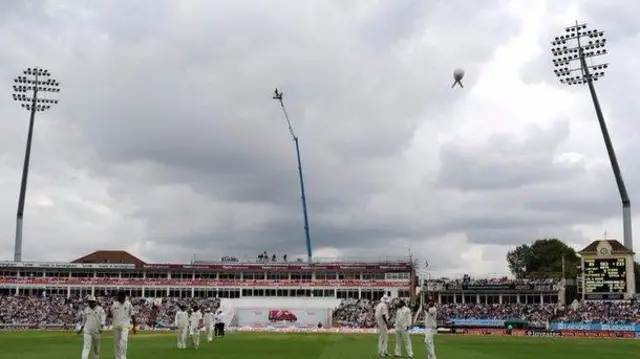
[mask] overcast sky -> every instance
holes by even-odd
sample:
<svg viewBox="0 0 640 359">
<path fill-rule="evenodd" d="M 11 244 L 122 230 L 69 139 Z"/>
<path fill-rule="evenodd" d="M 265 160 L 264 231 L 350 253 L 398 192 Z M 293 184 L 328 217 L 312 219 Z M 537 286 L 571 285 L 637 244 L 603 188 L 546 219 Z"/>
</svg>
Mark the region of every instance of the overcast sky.
<svg viewBox="0 0 640 359">
<path fill-rule="evenodd" d="M 271 97 L 274 87 L 280 88 L 301 144 L 314 255 L 370 257 L 413 254 L 441 273 L 506 273 L 505 252 L 540 237 L 557 237 L 579 248 L 604 235 L 622 239 L 620 201 L 587 87 L 561 87 L 553 75 L 549 42 L 578 18 L 608 33 L 611 69 L 597 87 L 632 200 L 640 199 L 640 168 L 633 155 L 640 152 L 640 112 L 636 104 L 640 78 L 633 70 L 640 50 L 640 4 L 637 0 L 583 1 L 356 0 L 254 1 L 123 1 L 24 1 L 0 1 L 0 82 L 6 85 L 0 102 L 0 259 L 13 259 L 15 220 L 29 114 L 11 100 L 12 79 L 29 66 L 45 66 L 62 84 L 59 106 L 37 116 L 24 224 L 24 260 L 69 260 L 98 249 L 124 249 L 150 262 L 187 262 L 195 255 L 208 260 L 227 255 L 250 258 L 260 251 L 306 255 L 295 152 L 280 107 Z M 465 68 L 464 89 L 450 89 L 453 68 Z M 640 237 L 640 211 L 633 217 Z"/>
</svg>

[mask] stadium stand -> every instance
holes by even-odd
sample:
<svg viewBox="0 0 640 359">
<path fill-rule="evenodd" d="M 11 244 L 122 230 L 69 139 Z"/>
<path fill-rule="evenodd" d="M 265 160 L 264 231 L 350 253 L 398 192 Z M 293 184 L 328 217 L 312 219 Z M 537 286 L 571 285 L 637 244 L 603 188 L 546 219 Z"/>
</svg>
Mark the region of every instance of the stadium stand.
<svg viewBox="0 0 640 359">
<path fill-rule="evenodd" d="M 498 326 L 515 318 L 527 322 L 533 327 L 544 327 L 553 322 L 610 323 L 640 323 L 640 304 L 637 300 L 575 301 L 566 306 L 564 302 L 564 282 L 553 278 L 542 278 L 514 280 L 505 277 L 487 278 L 473 278 L 467 275 L 452 279 L 446 278 L 429 279 L 419 284 L 412 261 L 344 262 L 335 261 L 304 263 L 265 252 L 248 262 L 225 256 L 219 261 L 184 264 L 148 264 L 124 251 L 98 251 L 66 263 L 26 263 L 0 262 L 0 327 L 21 326 L 27 327 L 50 326 L 65 328 L 75 327 L 85 296 L 95 295 L 103 307 L 111 306 L 115 289 L 126 290 L 136 308 L 138 321 L 146 328 L 166 328 L 171 326 L 178 304 L 224 310 L 228 326 L 269 326 L 273 324 L 272 314 L 277 312 L 295 317 L 295 313 L 287 313 L 287 308 L 297 312 L 299 326 L 329 325 L 334 327 L 369 328 L 374 327 L 374 308 L 383 295 L 391 297 L 390 314 L 393 322 L 397 303 L 402 297 L 415 312 L 418 308 L 420 300 L 428 297 L 438 302 L 441 324 L 469 321 L 495 321 Z M 239 313 L 244 313 L 243 320 L 238 321 Z M 259 314 L 269 319 L 259 319 Z"/>
<path fill-rule="evenodd" d="M 455 319 L 494 319 L 505 320 L 516 317 L 521 318 L 537 326 L 543 326 L 550 321 L 573 322 L 594 322 L 615 324 L 620 323 L 640 323 L 640 303 L 636 301 L 593 301 L 574 307 L 564 307 L 553 304 L 520 304 L 516 303 L 494 304 L 443 304 L 439 306 L 442 320 L 447 321 Z M 83 303 L 82 298 L 68 298 L 62 296 L 37 297 L 33 296 L 0 296 L 0 323 L 36 326 L 42 324 L 57 325 L 63 327 L 72 327 L 77 321 L 77 314 Z M 220 300 L 213 298 L 184 298 L 138 299 L 132 299 L 138 313 L 139 322 L 150 328 L 163 328 L 171 325 L 178 304 L 197 305 L 201 308 L 217 309 L 220 305 Z M 374 328 L 374 308 L 378 302 L 366 299 L 343 299 L 333 312 L 335 326 L 358 328 Z M 108 297 L 97 298 L 102 306 L 109 306 L 114 299 Z M 394 298 L 391 302 L 391 321 L 395 319 L 395 306 L 400 298 Z M 409 297 L 403 300 L 410 301 Z"/>
<path fill-rule="evenodd" d="M 85 306 L 84 300 L 80 298 L 69 298 L 57 295 L 44 297 L 26 296 L 0 296 L 0 324 L 12 324 L 29 326 L 48 325 L 55 325 L 70 328 L 77 324 L 79 311 Z M 136 310 L 138 322 L 149 328 L 158 328 L 171 326 L 178 304 L 184 304 L 188 306 L 197 305 L 201 308 L 217 309 L 220 305 L 220 300 L 216 298 L 186 298 L 140 299 L 132 298 Z M 98 303 L 105 308 L 110 306 L 115 299 L 111 297 L 98 297 Z"/>
</svg>

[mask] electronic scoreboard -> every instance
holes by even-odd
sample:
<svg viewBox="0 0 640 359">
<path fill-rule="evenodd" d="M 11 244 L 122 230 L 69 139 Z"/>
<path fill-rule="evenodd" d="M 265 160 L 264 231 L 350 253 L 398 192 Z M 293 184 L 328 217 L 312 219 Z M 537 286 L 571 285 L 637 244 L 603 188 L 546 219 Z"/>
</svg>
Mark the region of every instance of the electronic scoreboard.
<svg viewBox="0 0 640 359">
<path fill-rule="evenodd" d="M 626 258 L 614 258 L 612 259 L 584 259 L 583 277 L 584 285 L 585 299 L 589 300 L 606 299 L 623 299 L 627 291 Z"/>
</svg>

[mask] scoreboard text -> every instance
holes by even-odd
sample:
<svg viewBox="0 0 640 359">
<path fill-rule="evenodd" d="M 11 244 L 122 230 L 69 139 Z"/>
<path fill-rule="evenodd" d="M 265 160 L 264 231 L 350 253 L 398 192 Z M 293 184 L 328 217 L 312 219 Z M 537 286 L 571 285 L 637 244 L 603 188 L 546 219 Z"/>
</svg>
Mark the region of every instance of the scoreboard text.
<svg viewBox="0 0 640 359">
<path fill-rule="evenodd" d="M 585 299 L 622 299 L 627 290 L 626 263 L 625 258 L 616 258 L 612 259 L 585 259 L 584 264 L 583 277 L 585 289 Z"/>
</svg>

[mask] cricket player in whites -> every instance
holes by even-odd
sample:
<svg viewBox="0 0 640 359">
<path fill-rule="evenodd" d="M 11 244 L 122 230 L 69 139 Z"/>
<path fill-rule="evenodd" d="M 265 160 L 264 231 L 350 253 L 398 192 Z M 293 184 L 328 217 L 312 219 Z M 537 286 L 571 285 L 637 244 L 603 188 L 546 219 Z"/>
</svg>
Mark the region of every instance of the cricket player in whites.
<svg viewBox="0 0 640 359">
<path fill-rule="evenodd" d="M 117 295 L 117 299 L 113 304 L 109 310 L 108 316 L 112 319 L 112 323 L 114 339 L 114 349 L 115 359 L 126 359 L 127 356 L 128 337 L 130 330 L 132 334 L 136 334 L 136 322 L 133 305 L 126 299 L 126 293 L 123 291 L 118 291 Z"/>
<path fill-rule="evenodd" d="M 436 359 L 435 347 L 434 340 L 435 335 L 437 331 L 437 310 L 433 301 L 429 300 L 426 307 L 425 312 L 425 342 L 427 357 L 427 359 Z"/>
<path fill-rule="evenodd" d="M 203 317 L 202 314 L 197 306 L 193 306 L 192 311 L 189 317 L 189 333 L 191 346 L 195 349 L 198 349 L 200 341 L 200 331 L 202 327 L 202 321 Z"/>
<path fill-rule="evenodd" d="M 175 316 L 174 326 L 177 330 L 177 349 L 186 349 L 186 342 L 188 334 L 189 326 L 189 316 L 185 309 L 187 308 L 183 305 L 179 305 L 179 308 Z"/>
<path fill-rule="evenodd" d="M 84 342 L 81 357 L 83 359 L 88 359 L 91 353 L 93 359 L 99 359 L 100 355 L 101 337 L 102 329 L 105 325 L 106 321 L 106 316 L 102 307 L 98 305 L 95 296 L 90 296 L 87 298 L 88 306 L 81 311 L 81 325 L 76 334 L 84 333 Z"/>
<path fill-rule="evenodd" d="M 400 300 L 398 304 L 397 313 L 396 311 L 395 330 L 396 341 L 395 348 L 395 357 L 401 357 L 402 355 L 401 349 L 403 342 L 405 346 L 408 357 L 411 358 L 413 357 L 412 345 L 410 336 L 408 330 L 412 323 L 412 317 L 411 310 L 408 308 L 403 300 Z"/>
<path fill-rule="evenodd" d="M 378 332 L 378 356 L 389 356 L 388 351 L 388 332 L 389 326 L 388 297 L 384 296 L 380 302 L 375 309 L 375 318 L 377 326 Z"/>
<path fill-rule="evenodd" d="M 207 338 L 207 342 L 212 342 L 213 338 L 214 322 L 214 314 L 212 313 L 210 308 L 206 308 L 205 311 L 203 318 L 204 327 L 206 328 Z"/>
</svg>

